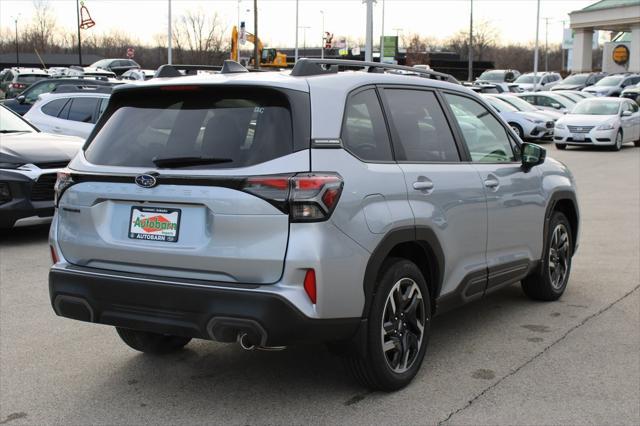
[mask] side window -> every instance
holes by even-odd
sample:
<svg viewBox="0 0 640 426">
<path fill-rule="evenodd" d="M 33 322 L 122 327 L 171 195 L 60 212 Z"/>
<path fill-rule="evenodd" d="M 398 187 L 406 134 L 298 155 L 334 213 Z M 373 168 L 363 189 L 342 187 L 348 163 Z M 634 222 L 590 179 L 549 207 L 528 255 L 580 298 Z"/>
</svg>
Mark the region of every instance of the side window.
<svg viewBox="0 0 640 426">
<path fill-rule="evenodd" d="M 365 161 L 391 161 L 392 157 L 389 139 L 382 110 L 375 90 L 367 89 L 352 96 L 348 99 L 342 133 L 342 138 L 344 146 L 357 157 Z"/>
<path fill-rule="evenodd" d="M 29 91 L 25 96 L 25 102 L 29 104 L 33 104 L 37 99 L 40 94 L 47 93 L 51 92 L 56 86 L 56 83 L 50 82 L 45 82 L 47 83 L 38 84 Z"/>
<path fill-rule="evenodd" d="M 472 161 L 493 163 L 498 162 L 509 162 L 516 161 L 511 141 L 506 130 L 498 120 L 483 106 L 474 100 L 458 95 L 444 94 L 462 131 L 466 145 L 470 153 Z"/>
<path fill-rule="evenodd" d="M 555 100 L 553 100 L 544 96 L 537 96 L 537 105 L 542 106 L 549 107 L 553 107 L 552 103 L 560 103 Z"/>
<path fill-rule="evenodd" d="M 528 102 L 529 103 L 533 105 L 537 105 L 536 104 L 534 96 L 522 96 L 521 98 Z"/>
<path fill-rule="evenodd" d="M 628 105 L 633 113 L 637 113 L 640 109 L 638 105 L 639 104 L 633 103 L 629 103 Z"/>
<path fill-rule="evenodd" d="M 385 89 L 384 94 L 388 103 L 392 122 L 398 136 L 397 159 L 403 161 L 428 162 L 456 162 L 460 160 L 451 130 L 440 105 L 434 93 L 429 91 L 400 89 Z"/>
<path fill-rule="evenodd" d="M 68 116 L 68 120 L 80 122 L 89 123 L 93 122 L 94 116 L 99 99 L 95 98 L 76 98 L 72 100 L 71 106 L 69 110 Z"/>
<path fill-rule="evenodd" d="M 65 104 L 67 104 L 68 99 L 56 99 L 42 106 L 41 110 L 44 114 L 55 117 L 58 117 Z"/>
</svg>

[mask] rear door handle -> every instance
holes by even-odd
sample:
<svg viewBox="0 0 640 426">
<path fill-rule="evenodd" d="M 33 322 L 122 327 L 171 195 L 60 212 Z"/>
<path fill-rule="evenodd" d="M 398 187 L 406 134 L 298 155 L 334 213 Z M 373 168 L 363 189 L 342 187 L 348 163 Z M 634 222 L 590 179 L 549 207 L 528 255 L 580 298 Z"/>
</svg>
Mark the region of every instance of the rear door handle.
<svg viewBox="0 0 640 426">
<path fill-rule="evenodd" d="M 413 188 L 416 190 L 429 190 L 433 189 L 434 185 L 433 182 L 429 181 L 417 181 L 413 183 Z"/>
</svg>

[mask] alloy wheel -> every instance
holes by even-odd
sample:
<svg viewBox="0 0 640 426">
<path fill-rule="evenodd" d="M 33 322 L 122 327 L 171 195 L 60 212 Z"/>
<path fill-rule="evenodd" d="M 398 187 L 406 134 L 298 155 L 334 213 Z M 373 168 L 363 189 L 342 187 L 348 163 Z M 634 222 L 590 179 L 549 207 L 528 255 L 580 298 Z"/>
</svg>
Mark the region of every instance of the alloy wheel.
<svg viewBox="0 0 640 426">
<path fill-rule="evenodd" d="M 569 234 L 567 229 L 564 224 L 560 223 L 555 228 L 552 235 L 549 252 L 548 270 L 551 284 L 554 289 L 560 290 L 564 284 L 565 279 L 568 273 L 569 265 Z"/>
<path fill-rule="evenodd" d="M 386 300 L 382 318 L 381 331 L 381 338 L 383 354 L 388 365 L 395 373 L 403 373 L 410 369 L 418 357 L 423 342 L 425 325 L 428 320 L 422 293 L 416 282 L 409 278 L 402 278 L 394 284 Z"/>
<path fill-rule="evenodd" d="M 615 142 L 617 151 L 618 150 L 620 150 L 622 146 L 622 134 L 620 133 L 618 133 L 616 137 L 616 141 Z"/>
</svg>

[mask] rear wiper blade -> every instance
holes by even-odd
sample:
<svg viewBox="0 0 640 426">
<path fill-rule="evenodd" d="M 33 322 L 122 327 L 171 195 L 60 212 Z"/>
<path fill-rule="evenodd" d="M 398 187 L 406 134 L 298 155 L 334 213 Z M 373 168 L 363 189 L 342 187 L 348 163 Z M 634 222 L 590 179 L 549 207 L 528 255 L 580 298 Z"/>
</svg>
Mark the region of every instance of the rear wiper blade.
<svg viewBox="0 0 640 426">
<path fill-rule="evenodd" d="M 200 165 L 214 164 L 218 164 L 231 162 L 234 160 L 230 158 L 195 157 L 175 157 L 171 158 L 155 158 L 151 161 L 158 167 L 186 167 Z"/>
</svg>

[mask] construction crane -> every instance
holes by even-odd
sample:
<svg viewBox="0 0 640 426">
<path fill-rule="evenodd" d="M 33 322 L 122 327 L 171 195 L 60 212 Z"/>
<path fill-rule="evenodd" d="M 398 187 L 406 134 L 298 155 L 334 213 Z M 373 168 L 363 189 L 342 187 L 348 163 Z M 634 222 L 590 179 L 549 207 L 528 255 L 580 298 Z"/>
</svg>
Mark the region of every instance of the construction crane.
<svg viewBox="0 0 640 426">
<path fill-rule="evenodd" d="M 258 53 L 260 57 L 260 67 L 287 68 L 287 58 L 286 54 L 279 52 L 274 48 L 265 48 L 259 38 L 257 38 L 252 34 L 248 32 L 245 32 L 246 40 L 253 44 L 258 46 Z M 235 25 L 232 30 L 231 49 L 231 59 L 235 61 L 239 61 L 239 33 L 237 28 Z"/>
</svg>

